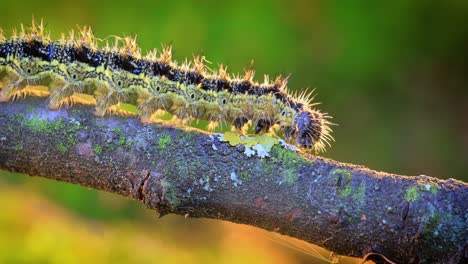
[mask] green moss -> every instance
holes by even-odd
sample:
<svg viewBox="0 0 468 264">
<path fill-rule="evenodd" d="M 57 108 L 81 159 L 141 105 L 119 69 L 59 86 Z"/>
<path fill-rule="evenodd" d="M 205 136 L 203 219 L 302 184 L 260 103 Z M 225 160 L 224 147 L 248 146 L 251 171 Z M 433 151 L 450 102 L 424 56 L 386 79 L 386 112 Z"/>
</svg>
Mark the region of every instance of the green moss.
<svg viewBox="0 0 468 264">
<path fill-rule="evenodd" d="M 294 152 L 290 150 L 285 149 L 279 146 L 276 146 L 272 148 L 272 154 L 276 154 L 277 159 L 281 160 L 284 164 L 290 165 L 294 165 L 303 162 L 304 160 L 301 156 Z"/>
<path fill-rule="evenodd" d="M 80 109 L 75 108 L 71 110 L 72 113 L 78 115 L 82 114 L 81 113 L 81 109 Z"/>
<path fill-rule="evenodd" d="M 246 171 L 241 171 L 239 174 L 239 178 L 243 181 L 247 181 L 249 178 L 249 173 Z"/>
<path fill-rule="evenodd" d="M 132 140 L 127 140 L 125 146 L 126 144 L 126 147 L 130 148 L 132 145 L 133 147 L 134 141 Z"/>
<path fill-rule="evenodd" d="M 180 201 L 176 194 L 177 194 L 177 192 L 169 181 L 165 180 L 162 180 L 161 183 L 161 187 L 162 185 L 164 195 L 163 197 L 168 203 L 170 207 L 177 207 L 180 203 Z"/>
<path fill-rule="evenodd" d="M 351 216 L 347 216 L 344 218 L 344 222 L 348 224 L 351 224 L 357 222 L 357 219 L 356 219 Z"/>
<path fill-rule="evenodd" d="M 125 145 L 127 141 L 125 136 L 121 136 L 118 141 L 118 145 L 123 146 L 121 145 Z"/>
<path fill-rule="evenodd" d="M 350 184 L 346 185 L 345 187 L 338 190 L 338 194 L 342 197 L 347 197 L 351 194 L 352 190 L 352 188 Z"/>
<path fill-rule="evenodd" d="M 423 183 L 419 184 L 419 189 L 422 191 L 429 192 L 435 195 L 439 191 L 441 187 L 436 184 L 436 183 L 429 182 L 427 183 Z"/>
<path fill-rule="evenodd" d="M 34 133 L 41 134 L 52 135 L 51 137 L 52 143 L 55 143 L 55 149 L 61 153 L 65 153 L 77 144 L 79 140 L 77 134 L 78 130 L 86 130 L 88 127 L 80 125 L 80 123 L 74 120 L 66 120 L 65 118 L 61 117 L 54 120 L 42 119 L 38 115 L 34 115 L 28 118 L 23 114 L 18 114 L 13 116 L 13 120 L 17 122 L 24 127 Z"/>
<path fill-rule="evenodd" d="M 266 161 L 263 163 L 266 167 L 265 171 L 271 171 L 271 174 L 275 174 L 275 171 L 271 169 L 269 165 L 274 165 L 278 163 L 281 163 L 282 170 L 281 173 L 283 177 L 282 181 L 287 183 L 290 185 L 294 184 L 298 180 L 297 174 L 299 167 L 307 163 L 310 165 L 314 161 L 306 160 L 301 156 L 293 151 L 282 148 L 281 146 L 275 145 L 271 151 L 272 155 L 271 159 L 275 162 Z"/>
<path fill-rule="evenodd" d="M 351 187 L 352 176 L 351 172 L 345 169 L 338 168 L 335 168 L 330 172 L 330 176 L 337 179 L 335 179 L 335 184 L 337 188 L 338 195 L 342 197 L 348 197 L 352 192 L 352 185 Z M 365 187 L 364 185 L 364 189 L 358 190 L 358 194 L 361 190 L 361 192 L 365 192 Z"/>
<path fill-rule="evenodd" d="M 285 179 L 284 180 L 290 185 L 294 184 L 297 180 L 297 175 L 295 170 L 286 170 L 285 177 Z"/>
<path fill-rule="evenodd" d="M 417 186 L 412 186 L 407 189 L 405 196 L 406 201 L 411 202 L 413 202 L 419 199 L 420 196 L 419 191 Z"/>
<path fill-rule="evenodd" d="M 24 126 L 25 127 L 29 129 L 33 132 L 38 133 L 44 132 L 48 132 L 49 128 L 49 123 L 47 120 L 36 118 L 38 117 L 33 117 L 29 119 L 25 119 L 23 124 Z"/>
<path fill-rule="evenodd" d="M 336 181 L 335 183 L 337 187 L 341 187 L 345 186 L 351 182 L 352 178 L 351 172 L 347 170 L 338 168 L 336 168 L 330 172 L 330 176 L 332 177 L 336 177 Z"/>
<path fill-rule="evenodd" d="M 15 146 L 15 151 L 20 152 L 23 150 L 23 144 L 19 143 L 18 142 Z"/>
<path fill-rule="evenodd" d="M 165 150 L 167 146 L 171 144 L 172 142 L 170 135 L 165 134 L 167 135 L 161 135 L 163 136 L 159 137 L 158 142 L 159 150 L 160 148 L 161 152 Z"/>
<path fill-rule="evenodd" d="M 118 135 L 122 134 L 123 131 L 122 130 L 120 127 L 115 127 L 111 130 L 113 133 L 120 134 Z"/>
<path fill-rule="evenodd" d="M 100 155 L 102 152 L 103 151 L 103 147 L 99 145 L 97 145 L 93 147 L 93 151 L 96 155 Z"/>
<path fill-rule="evenodd" d="M 63 154 L 67 153 L 69 149 L 68 148 L 63 142 L 61 142 L 56 145 L 56 149 L 62 154 Z"/>
<path fill-rule="evenodd" d="M 366 186 L 364 182 L 362 182 L 359 186 L 357 191 L 354 193 L 353 198 L 355 198 L 358 202 L 362 204 L 363 203 L 365 198 Z"/>
<path fill-rule="evenodd" d="M 423 227 L 423 233 L 427 233 L 434 234 L 434 231 L 436 231 L 438 225 L 442 218 L 441 214 L 439 212 L 435 212 L 433 215 L 426 223 Z"/>
</svg>

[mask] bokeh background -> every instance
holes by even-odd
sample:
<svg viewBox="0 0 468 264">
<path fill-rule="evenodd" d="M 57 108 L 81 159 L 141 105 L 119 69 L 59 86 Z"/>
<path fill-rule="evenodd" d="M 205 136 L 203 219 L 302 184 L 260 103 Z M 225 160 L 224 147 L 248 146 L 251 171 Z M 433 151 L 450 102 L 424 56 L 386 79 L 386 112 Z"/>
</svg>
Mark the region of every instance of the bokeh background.
<svg viewBox="0 0 468 264">
<path fill-rule="evenodd" d="M 289 85 L 293 90 L 317 87 L 320 108 L 334 116 L 334 136 L 336 141 L 324 156 L 345 162 L 361 164 L 374 169 L 408 175 L 426 175 L 468 181 L 468 2 L 463 0 L 429 1 L 394 0 L 359 3 L 355 1 L 255 1 L 249 0 L 225 1 L 125 1 L 1 0 L 0 27 L 8 31 L 24 23 L 29 24 L 32 16 L 43 18 L 54 38 L 80 25 L 91 25 L 98 37 L 137 34 L 143 50 L 149 50 L 162 44 L 173 44 L 177 61 L 196 54 L 204 54 L 214 67 L 221 63 L 228 64 L 231 72 L 242 72 L 253 61 L 259 80 L 264 74 L 291 74 Z M 137 203 L 121 197 L 67 184 L 0 171 L 0 263 L 175 263 L 329 263 L 331 258 L 328 253 L 301 242 L 249 227 L 215 221 L 169 216 L 160 219 Z M 344 259 L 339 263 L 356 263 L 356 260 Z"/>
</svg>

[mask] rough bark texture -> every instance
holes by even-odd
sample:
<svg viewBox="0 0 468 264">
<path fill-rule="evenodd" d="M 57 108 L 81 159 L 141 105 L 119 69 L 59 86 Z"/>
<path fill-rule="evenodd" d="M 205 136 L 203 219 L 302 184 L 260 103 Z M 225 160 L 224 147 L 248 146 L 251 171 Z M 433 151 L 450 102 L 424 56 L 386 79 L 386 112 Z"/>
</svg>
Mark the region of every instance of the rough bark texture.
<svg viewBox="0 0 468 264">
<path fill-rule="evenodd" d="M 173 213 L 196 217 L 214 218 L 261 227 L 317 244 L 342 255 L 361 257 L 370 252 L 377 252 L 398 263 L 467 263 L 468 247 L 468 184 L 453 179 L 441 180 L 425 176 L 409 177 L 373 171 L 364 167 L 341 163 L 314 156 L 298 154 L 275 145 L 269 158 L 247 157 L 242 146 L 233 147 L 204 132 L 177 128 L 161 124 L 142 125 L 136 118 L 120 117 L 95 118 L 91 107 L 76 106 L 58 111 L 49 111 L 43 98 L 29 98 L 18 102 L 0 104 L 0 168 L 68 182 L 123 195 L 140 201 L 161 214 Z"/>
</svg>

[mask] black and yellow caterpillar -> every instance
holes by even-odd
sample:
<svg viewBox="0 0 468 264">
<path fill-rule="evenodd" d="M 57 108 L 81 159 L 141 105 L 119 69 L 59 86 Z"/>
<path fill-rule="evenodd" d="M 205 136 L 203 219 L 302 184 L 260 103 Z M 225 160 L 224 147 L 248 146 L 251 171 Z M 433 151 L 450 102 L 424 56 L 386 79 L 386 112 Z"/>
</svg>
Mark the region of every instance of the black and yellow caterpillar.
<svg viewBox="0 0 468 264">
<path fill-rule="evenodd" d="M 115 38 L 115 46 L 98 47 L 98 41 L 88 27 L 81 28 L 77 35 L 72 32 L 67 36 L 53 42 L 45 31 L 43 24 L 33 21 L 32 25 L 26 29 L 22 26 L 20 32 L 13 31 L 12 37 L 7 38 L 0 29 L 0 102 L 6 102 L 28 94 L 26 87 L 35 86 L 47 86 L 49 96 L 48 107 L 53 110 L 72 103 L 74 94 L 91 94 L 96 102 L 95 115 L 102 116 L 109 113 L 120 103 L 132 104 L 138 107 L 142 122 L 149 122 L 154 116 L 163 111 L 169 112 L 182 120 L 202 119 L 210 122 L 209 128 L 213 128 L 222 123 L 230 124 L 240 132 L 250 122 L 255 129 L 255 133 L 268 132 L 271 127 L 280 128 L 287 139 L 292 139 L 299 147 L 321 151 L 332 141 L 330 116 L 314 108 L 310 94 L 293 95 L 286 90 L 287 78 L 277 77 L 272 83 L 265 76 L 265 82 L 260 84 L 253 80 L 254 71 L 248 70 L 243 77 L 228 75 L 226 66 L 214 71 L 207 69 L 204 57 L 195 57 L 193 61 L 179 64 L 171 59 L 171 48 L 166 46 L 158 57 L 156 50 L 143 57 L 134 37 Z"/>
</svg>

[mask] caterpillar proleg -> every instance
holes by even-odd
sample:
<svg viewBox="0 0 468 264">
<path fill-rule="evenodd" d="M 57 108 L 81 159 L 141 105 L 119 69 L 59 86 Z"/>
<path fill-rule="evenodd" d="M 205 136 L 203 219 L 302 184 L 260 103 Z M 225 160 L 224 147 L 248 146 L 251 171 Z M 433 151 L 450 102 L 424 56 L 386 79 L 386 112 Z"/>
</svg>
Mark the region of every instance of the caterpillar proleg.
<svg viewBox="0 0 468 264">
<path fill-rule="evenodd" d="M 279 76 L 272 81 L 266 75 L 264 83 L 254 82 L 254 72 L 250 69 L 242 76 L 228 74 L 226 66 L 220 65 L 219 70 L 210 70 L 205 65 L 205 57 L 196 56 L 191 62 L 178 63 L 172 59 L 171 47 L 166 47 L 159 53 L 155 50 L 143 56 L 134 37 L 115 37 L 115 45 L 98 46 L 100 42 L 89 27 L 80 28 L 76 34 L 72 31 L 68 37 L 63 36 L 60 40 L 51 40 L 42 23 L 37 23 L 33 20 L 32 25 L 26 28 L 22 26 L 18 34 L 15 30 L 8 39 L 0 30 L 0 102 L 7 102 L 28 94 L 23 89 L 28 86 L 47 86 L 49 92 L 48 107 L 53 110 L 70 105 L 74 94 L 87 94 L 93 96 L 96 102 L 95 114 L 100 117 L 111 113 L 114 106 L 123 103 L 137 105 L 142 122 L 150 122 L 155 115 L 165 110 L 183 121 L 199 120 L 209 120 L 209 128 L 212 129 L 223 123 L 230 125 L 242 132 L 248 124 L 252 125 L 256 133 L 267 133 L 272 127 L 284 132 L 285 137 L 302 148 L 323 151 L 332 140 L 330 116 L 315 108 L 311 93 L 294 94 L 287 91 L 287 79 Z"/>
</svg>

